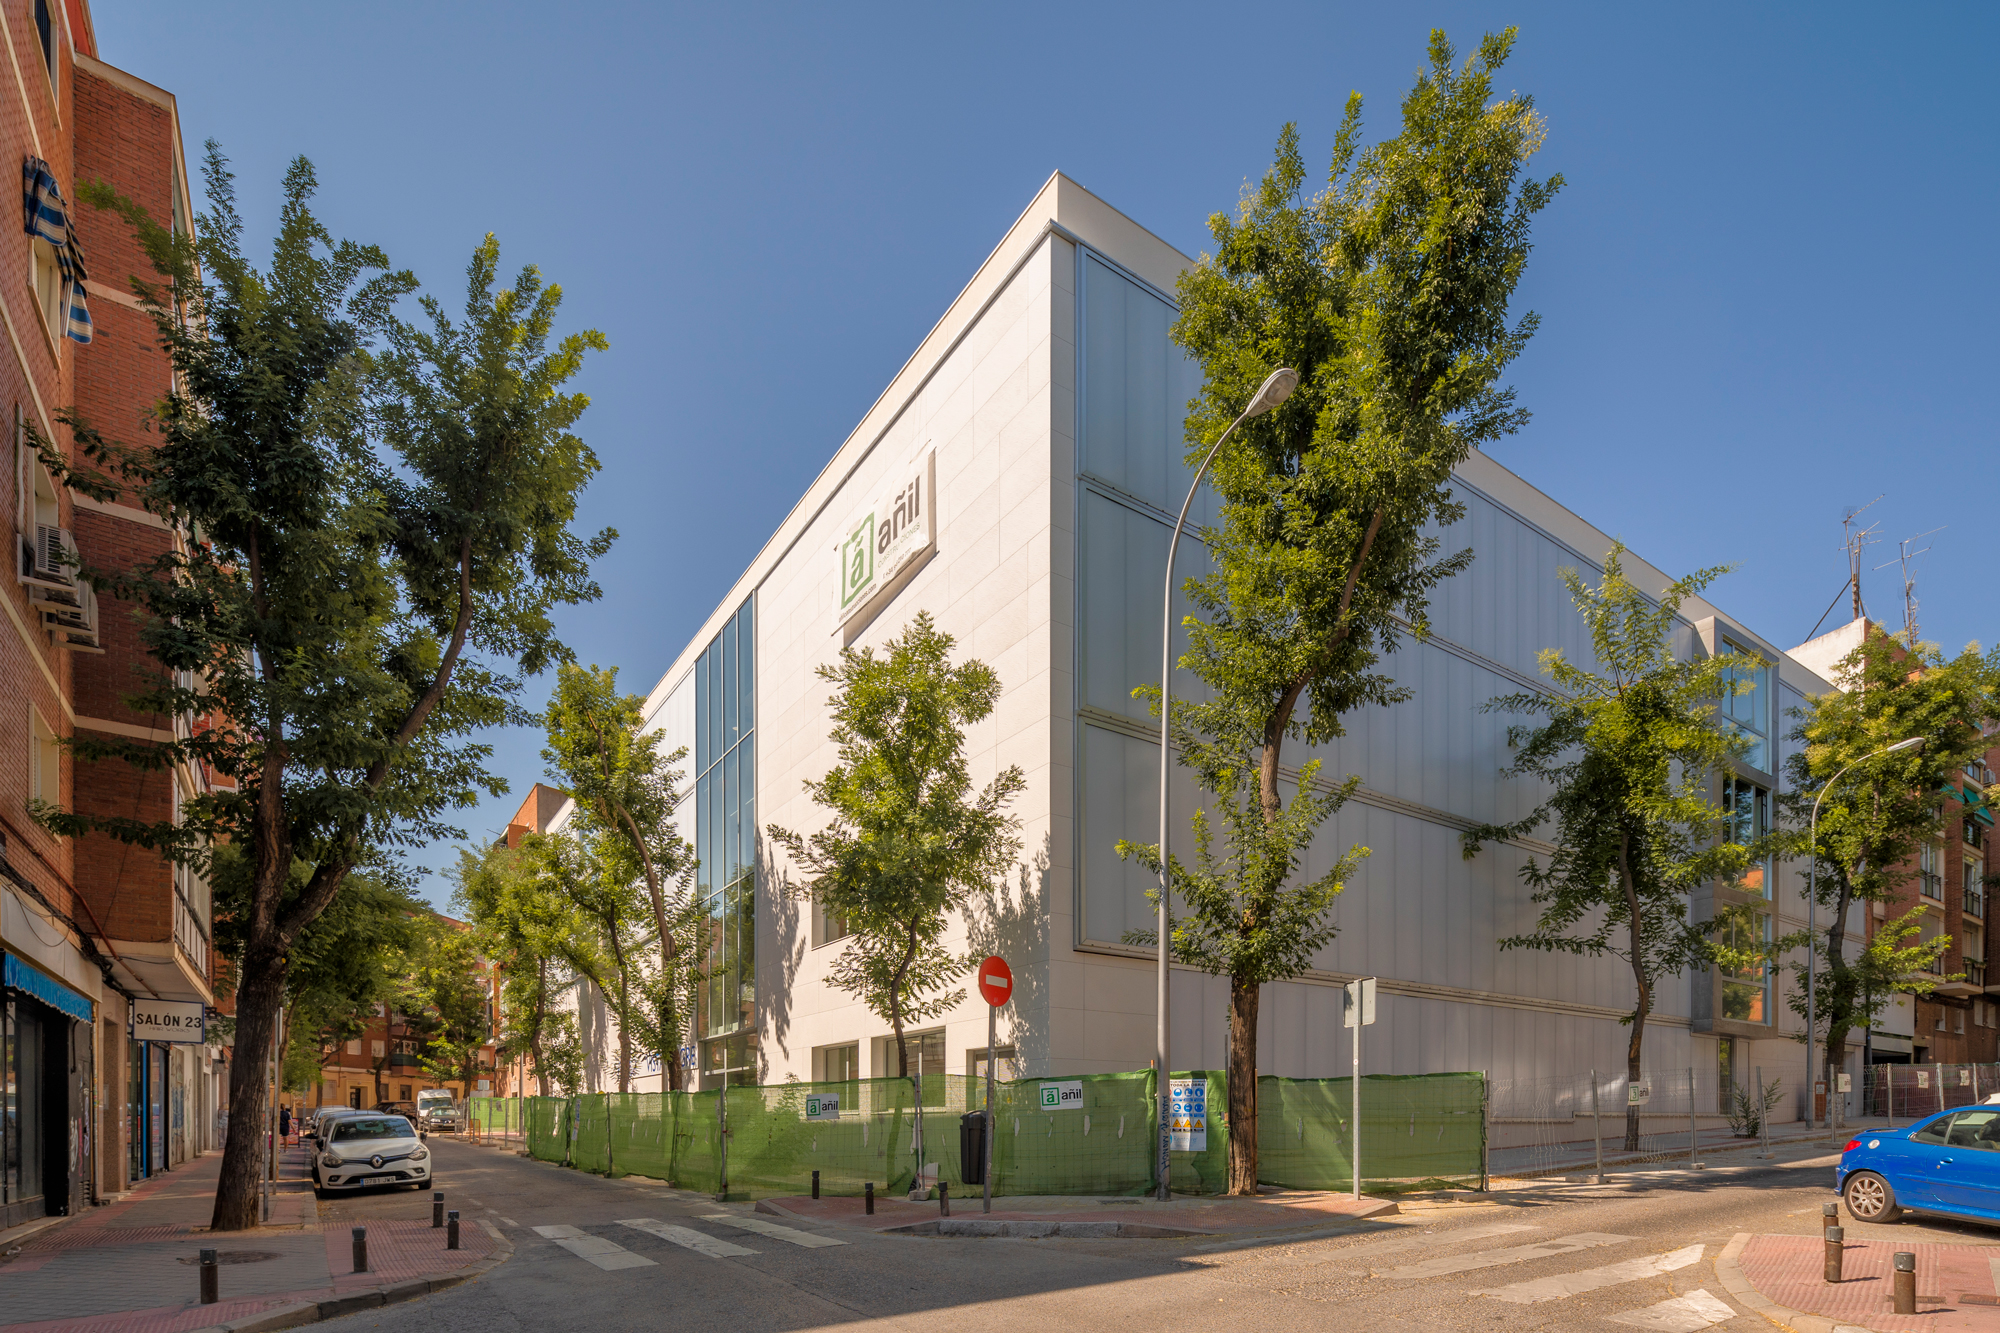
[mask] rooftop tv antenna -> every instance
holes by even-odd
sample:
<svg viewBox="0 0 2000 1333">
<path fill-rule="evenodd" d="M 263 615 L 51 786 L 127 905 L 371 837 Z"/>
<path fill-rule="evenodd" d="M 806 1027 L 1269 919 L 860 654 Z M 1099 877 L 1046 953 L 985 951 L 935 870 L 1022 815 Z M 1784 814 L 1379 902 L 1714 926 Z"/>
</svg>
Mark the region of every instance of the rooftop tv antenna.
<svg viewBox="0 0 2000 1333">
<path fill-rule="evenodd" d="M 1859 620 L 1864 616 L 1860 577 L 1861 567 L 1861 553 L 1867 545 L 1874 544 L 1881 539 L 1874 536 L 1878 524 L 1863 528 L 1857 527 L 1858 516 L 1884 497 L 1879 495 L 1865 505 L 1843 511 L 1843 549 L 1848 558 L 1849 573 L 1841 592 L 1850 594 L 1853 612 L 1852 619 Z M 1838 593 L 1806 638 L 1808 642 L 1817 635 L 1820 627 L 1838 603 L 1842 594 Z"/>
<path fill-rule="evenodd" d="M 1879 570 L 1894 564 L 1900 565 L 1903 582 L 1905 613 L 1904 639 L 1907 647 L 1915 648 L 1918 636 L 1918 600 L 1915 593 L 1914 560 L 1933 548 L 1929 545 L 1916 549 L 1912 549 L 1916 542 L 1944 530 L 1942 526 L 1900 541 L 1898 559 L 1874 567 Z"/>
<path fill-rule="evenodd" d="M 1869 545 L 1876 544 L 1881 539 L 1874 535 L 1880 526 L 1879 522 L 1864 528 L 1858 526 L 1858 517 L 1883 497 L 1879 495 L 1865 505 L 1847 510 L 1843 515 L 1844 546 L 1848 554 L 1850 570 L 1850 585 L 1853 619 L 1859 620 L 1865 617 L 1860 576 L 1863 550 Z"/>
</svg>

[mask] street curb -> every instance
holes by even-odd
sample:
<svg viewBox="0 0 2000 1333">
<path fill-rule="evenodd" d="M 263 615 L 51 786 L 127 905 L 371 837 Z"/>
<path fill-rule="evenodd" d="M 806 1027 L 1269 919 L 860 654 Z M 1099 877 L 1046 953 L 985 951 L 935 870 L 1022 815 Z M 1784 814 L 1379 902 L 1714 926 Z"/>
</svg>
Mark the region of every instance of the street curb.
<svg viewBox="0 0 2000 1333">
<path fill-rule="evenodd" d="M 319 1301 L 299 1302 L 250 1315 L 239 1319 L 190 1331 L 190 1333 L 265 1333 L 292 1328 L 432 1294 L 474 1280 L 511 1258 L 515 1248 L 497 1228 L 480 1223 L 496 1239 L 496 1249 L 489 1257 L 437 1277 L 412 1279 L 357 1291 Z"/>
<path fill-rule="evenodd" d="M 1829 1318 L 1798 1311 L 1776 1303 L 1763 1296 L 1749 1281 L 1741 1269 L 1739 1257 L 1751 1238 L 1751 1233 L 1735 1233 L 1731 1241 L 1716 1258 L 1715 1267 L 1718 1280 L 1733 1298 L 1779 1327 L 1798 1333 L 1875 1333 L 1864 1326 L 1839 1323 Z"/>
</svg>

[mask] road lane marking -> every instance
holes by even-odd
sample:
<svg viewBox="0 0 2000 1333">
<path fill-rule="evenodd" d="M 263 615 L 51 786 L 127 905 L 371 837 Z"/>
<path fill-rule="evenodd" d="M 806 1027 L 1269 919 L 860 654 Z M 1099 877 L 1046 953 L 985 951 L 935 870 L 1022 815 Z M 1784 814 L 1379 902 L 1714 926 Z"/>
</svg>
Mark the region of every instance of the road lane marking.
<svg viewBox="0 0 2000 1333">
<path fill-rule="evenodd" d="M 1654 1305 L 1610 1316 L 1611 1321 L 1663 1333 L 1695 1333 L 1736 1316 L 1733 1308 L 1704 1289 L 1697 1289 L 1684 1295 L 1660 1302 Z"/>
<path fill-rule="evenodd" d="M 1672 1252 L 1493 1289 L 1474 1290 L 1467 1294 L 1488 1296 L 1511 1303 L 1527 1304 L 1565 1298 L 1605 1287 L 1659 1275 L 1692 1265 L 1700 1260 L 1705 1247 L 1698 1244 Z"/>
<path fill-rule="evenodd" d="M 1571 1253 L 1590 1248 L 1636 1240 L 1636 1237 L 1603 1233 L 1579 1233 L 1531 1245 L 1432 1259 L 1379 1272 L 1374 1276 L 1397 1279 L 1414 1279 L 1444 1275 Z"/>
<path fill-rule="evenodd" d="M 758 1252 L 693 1229 L 673 1225 L 649 1218 L 619 1220 L 618 1224 L 636 1229 L 705 1255 L 718 1258 L 754 1255 Z"/>
<path fill-rule="evenodd" d="M 778 1224 L 753 1215 L 721 1214 L 700 1214 L 697 1218 L 723 1223 L 796 1245 L 811 1248 L 845 1245 L 849 1242 L 835 1238 L 805 1232 Z"/>
<path fill-rule="evenodd" d="M 607 1239 L 589 1234 L 566 1224 L 533 1227 L 536 1233 L 553 1241 L 560 1247 L 606 1271 L 643 1266 L 657 1266 L 657 1261 L 634 1253 Z"/>
</svg>

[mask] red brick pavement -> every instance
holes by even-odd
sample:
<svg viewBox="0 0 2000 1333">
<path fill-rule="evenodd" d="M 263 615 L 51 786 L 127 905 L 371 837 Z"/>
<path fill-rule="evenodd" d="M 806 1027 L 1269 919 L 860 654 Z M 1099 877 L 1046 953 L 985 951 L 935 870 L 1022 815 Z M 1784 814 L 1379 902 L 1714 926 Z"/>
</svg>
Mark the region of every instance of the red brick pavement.
<svg viewBox="0 0 2000 1333">
<path fill-rule="evenodd" d="M 1963 1303 L 1965 1295 L 1997 1295 L 1992 1261 L 2000 1258 L 2000 1246 L 1987 1246 L 1871 1241 L 1847 1241 L 1843 1254 L 1843 1282 L 1834 1286 L 1823 1281 L 1825 1245 L 1819 1236 L 1753 1236 L 1738 1259 L 1745 1277 L 1766 1298 L 1795 1310 L 1886 1333 L 1991 1333 L 2000 1326 L 2000 1306 Z M 1900 1250 L 1916 1254 L 1918 1314 L 1901 1316 L 1891 1313 L 1892 1255 Z"/>
<path fill-rule="evenodd" d="M 125 1198 L 29 1238 L 13 1261 L 0 1266 L 0 1298 L 12 1281 L 46 1284 L 59 1275 L 31 1276 L 68 1253 L 87 1250 L 97 1263 L 118 1261 L 105 1250 L 129 1247 L 134 1257 L 184 1249 L 191 1254 L 203 1245 L 253 1246 L 257 1237 L 298 1237 L 302 1231 L 323 1234 L 326 1280 L 296 1289 L 247 1295 L 204 1306 L 193 1301 L 75 1317 L 0 1323 L 0 1333 L 184 1333 L 292 1303 L 345 1296 L 369 1288 L 446 1275 L 493 1255 L 498 1245 L 476 1222 L 462 1226 L 458 1251 L 446 1249 L 448 1232 L 423 1220 L 368 1220 L 369 1272 L 352 1272 L 351 1223 L 319 1223 L 311 1194 L 279 1195 L 272 1227 L 224 1235 L 206 1230 L 213 1193 L 187 1188 L 204 1175 L 212 1181 L 220 1156 L 212 1153 L 179 1170 L 138 1184 Z M 120 1225 L 143 1204 L 148 1208 L 138 1216 L 150 1220 L 169 1199 L 185 1220 L 170 1224 Z M 224 1289 L 233 1273 L 247 1270 L 224 1268 Z M 5 1320 L 5 1299 L 0 1299 L 0 1320 Z"/>
</svg>

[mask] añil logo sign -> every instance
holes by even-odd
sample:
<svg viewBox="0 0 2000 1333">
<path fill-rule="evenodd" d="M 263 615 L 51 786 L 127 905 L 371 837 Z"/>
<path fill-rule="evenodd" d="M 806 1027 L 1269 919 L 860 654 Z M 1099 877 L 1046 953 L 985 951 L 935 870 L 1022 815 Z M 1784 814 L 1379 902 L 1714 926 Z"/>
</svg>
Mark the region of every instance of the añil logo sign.
<svg viewBox="0 0 2000 1333">
<path fill-rule="evenodd" d="M 934 453 L 926 448 L 899 476 L 895 489 L 848 524 L 839 548 L 838 618 L 843 622 L 874 608 L 897 588 L 897 577 L 935 549 Z"/>
</svg>

